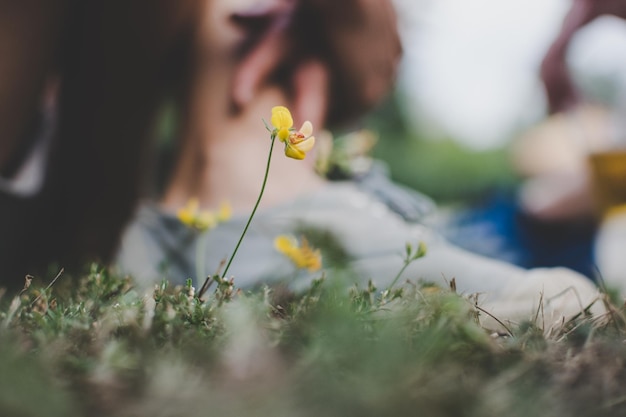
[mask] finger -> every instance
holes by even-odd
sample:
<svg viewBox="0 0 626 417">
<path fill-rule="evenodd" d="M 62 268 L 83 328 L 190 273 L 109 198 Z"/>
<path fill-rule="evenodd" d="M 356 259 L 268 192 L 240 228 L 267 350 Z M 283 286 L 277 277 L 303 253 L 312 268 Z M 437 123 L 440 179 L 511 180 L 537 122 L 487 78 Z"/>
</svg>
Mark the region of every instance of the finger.
<svg viewBox="0 0 626 417">
<path fill-rule="evenodd" d="M 308 16 L 314 16 L 313 21 L 303 21 L 298 24 L 299 35 L 310 43 L 317 42 L 321 39 L 327 41 L 325 57 L 330 67 L 333 84 L 331 106 L 333 106 L 329 114 L 331 124 L 344 122 L 351 119 L 372 107 L 388 93 L 394 81 L 402 51 L 397 29 L 397 22 L 394 8 L 391 2 L 386 0 L 302 0 Z"/>
<path fill-rule="evenodd" d="M 246 55 L 240 64 L 234 77 L 232 97 L 235 105 L 241 107 L 250 101 L 259 87 L 283 61 L 290 48 L 291 43 L 286 35 L 294 7 L 289 8 L 283 7 L 279 12 L 275 12 L 265 16 L 265 18 L 271 19 L 269 26 L 261 38 Z M 262 17 L 256 15 L 257 19 Z"/>
<path fill-rule="evenodd" d="M 293 108 L 295 119 L 300 123 L 306 120 L 312 121 L 313 126 L 323 126 L 328 104 L 328 96 L 329 78 L 328 69 L 321 62 L 314 60 L 301 63 L 294 71 L 293 88 Z"/>
</svg>

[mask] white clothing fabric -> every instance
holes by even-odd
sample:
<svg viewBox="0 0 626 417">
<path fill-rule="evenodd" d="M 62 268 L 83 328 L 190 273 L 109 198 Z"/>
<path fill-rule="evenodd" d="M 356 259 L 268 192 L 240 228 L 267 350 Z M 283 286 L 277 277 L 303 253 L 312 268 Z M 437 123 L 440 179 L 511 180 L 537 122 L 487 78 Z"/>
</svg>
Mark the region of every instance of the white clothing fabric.
<svg viewBox="0 0 626 417">
<path fill-rule="evenodd" d="M 297 236 L 299 230 L 308 229 L 322 230 L 334 237 L 348 255 L 349 277 L 365 285 L 370 278 L 381 289 L 389 285 L 402 266 L 406 242 L 416 245 L 420 241 L 427 245 L 427 256 L 413 262 L 403 274 L 401 282 L 424 280 L 445 286 L 454 277 L 458 292 L 466 294 L 479 293 L 481 306 L 502 320 L 522 320 L 534 318 L 543 300 L 541 319 L 546 323 L 556 323 L 579 312 L 593 303 L 599 295 L 594 285 L 582 275 L 563 268 L 526 270 L 510 264 L 476 255 L 449 244 L 432 228 L 422 222 L 408 221 L 379 196 L 350 181 L 330 183 L 322 189 L 287 204 L 257 212 L 228 274 L 234 277 L 237 288 L 250 288 L 261 284 L 287 280 L 293 289 L 304 288 L 317 273 L 295 272 L 295 268 L 286 257 L 275 250 L 272 242 L 280 234 L 291 233 Z M 134 276 L 138 282 L 148 285 L 165 278 L 178 284 L 196 276 L 195 267 L 196 246 L 202 239 L 205 250 L 203 276 L 215 273 L 219 263 L 230 255 L 244 227 L 247 217 L 236 217 L 201 235 L 180 223 L 176 217 L 162 212 L 156 206 L 147 204 L 141 207 L 135 220 L 125 234 L 118 259 L 120 268 Z M 602 312 L 601 302 L 597 302 L 591 311 Z M 332 268 L 326 272 L 329 279 L 334 275 Z"/>
</svg>

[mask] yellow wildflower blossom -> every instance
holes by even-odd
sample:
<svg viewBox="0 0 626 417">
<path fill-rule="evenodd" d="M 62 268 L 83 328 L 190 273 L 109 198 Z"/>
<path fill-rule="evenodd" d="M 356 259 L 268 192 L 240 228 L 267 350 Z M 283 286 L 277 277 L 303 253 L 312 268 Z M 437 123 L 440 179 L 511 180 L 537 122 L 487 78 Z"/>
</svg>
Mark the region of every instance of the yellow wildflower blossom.
<svg viewBox="0 0 626 417">
<path fill-rule="evenodd" d="M 274 106 L 272 110 L 271 122 L 275 129 L 271 134 L 276 135 L 281 142 L 285 143 L 285 155 L 291 158 L 301 160 L 305 158 L 307 152 L 311 150 L 315 143 L 315 137 L 311 135 L 313 134 L 313 127 L 310 121 L 305 121 L 300 129 L 296 131 L 293 127 L 293 119 L 289 110 L 283 106 Z"/>
<path fill-rule="evenodd" d="M 228 202 L 225 201 L 221 203 L 220 208 L 217 214 L 217 218 L 218 222 L 223 222 L 229 220 L 232 216 L 232 208 Z"/>
<path fill-rule="evenodd" d="M 293 125 L 293 119 L 290 112 L 286 107 L 282 106 L 276 106 L 272 108 L 271 124 L 274 126 L 276 136 L 283 142 L 289 137 L 291 129 Z"/>
<path fill-rule="evenodd" d="M 313 147 L 315 143 L 315 137 L 312 136 L 313 128 L 311 122 L 305 121 L 300 130 L 298 131 L 291 132 L 288 138 L 285 142 L 285 155 L 291 158 L 301 160 L 305 158 L 307 152 L 309 152 Z"/>
<path fill-rule="evenodd" d="M 306 269 L 311 272 L 318 271 L 321 267 L 321 254 L 319 249 L 313 249 L 309 244 L 306 238 L 302 237 L 300 244 L 293 236 L 281 235 L 274 240 L 274 245 L 277 250 L 288 257 L 295 265 L 298 269 Z"/>
<path fill-rule="evenodd" d="M 231 215 L 230 205 L 224 202 L 218 213 L 215 213 L 208 210 L 199 210 L 199 201 L 195 198 L 191 198 L 188 202 L 186 206 L 178 210 L 177 215 L 178 219 L 184 224 L 199 231 L 205 231 L 216 226 L 220 222 L 228 220 Z"/>
</svg>

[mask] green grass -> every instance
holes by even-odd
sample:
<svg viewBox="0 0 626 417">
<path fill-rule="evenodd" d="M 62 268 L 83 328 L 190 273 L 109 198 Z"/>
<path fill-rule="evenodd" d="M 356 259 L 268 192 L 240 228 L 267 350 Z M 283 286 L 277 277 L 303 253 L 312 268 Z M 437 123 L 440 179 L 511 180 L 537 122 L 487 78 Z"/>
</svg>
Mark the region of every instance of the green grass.
<svg viewBox="0 0 626 417">
<path fill-rule="evenodd" d="M 623 343 L 626 325 L 620 305 L 604 321 L 581 316 L 547 337 L 536 323 L 524 323 L 512 328 L 512 335 L 498 334 L 477 324 L 479 312 L 468 299 L 451 290 L 408 282 L 387 292 L 373 286 L 346 289 L 337 276 L 316 280 L 303 294 L 293 294 L 280 287 L 243 294 L 231 281 L 219 281 L 201 301 L 190 285 L 172 288 L 164 282 L 148 295 L 135 292 L 128 278 L 121 278 L 95 265 L 83 275 L 62 275 L 52 287 L 36 282 L 18 295 L 4 294 L 0 314 L 0 415 L 5 416 L 343 416 L 626 416 L 626 348 Z"/>
</svg>

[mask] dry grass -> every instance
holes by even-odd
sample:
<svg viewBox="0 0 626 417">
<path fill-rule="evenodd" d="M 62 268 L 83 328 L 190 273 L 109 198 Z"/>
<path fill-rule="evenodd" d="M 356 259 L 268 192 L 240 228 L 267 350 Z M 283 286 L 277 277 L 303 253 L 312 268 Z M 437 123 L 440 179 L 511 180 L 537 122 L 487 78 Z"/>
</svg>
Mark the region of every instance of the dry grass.
<svg viewBox="0 0 626 417">
<path fill-rule="evenodd" d="M 477 318 L 485 312 L 451 290 L 411 283 L 387 292 L 371 286 L 346 290 L 338 276 L 315 281 L 304 294 L 293 294 L 279 287 L 243 294 L 229 281 L 218 281 L 205 301 L 198 299 L 191 285 L 171 289 L 165 282 L 151 294 L 136 293 L 130 282 L 95 266 L 81 277 L 61 275 L 54 286 L 32 284 L 17 295 L 4 294 L 0 317 L 0 415 L 13 416 L 295 416 L 530 416 L 626 416 L 626 360 L 624 307 L 606 299 L 609 312 L 603 317 L 580 316 L 551 331 L 541 328 L 540 316 L 499 333 L 480 327 Z"/>
</svg>

